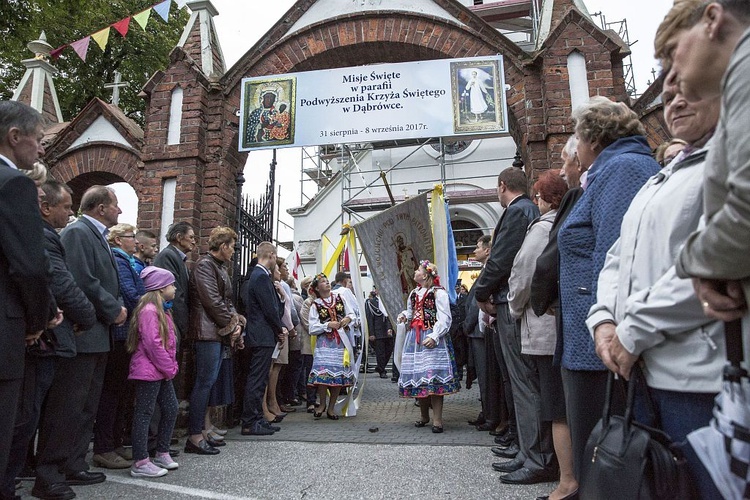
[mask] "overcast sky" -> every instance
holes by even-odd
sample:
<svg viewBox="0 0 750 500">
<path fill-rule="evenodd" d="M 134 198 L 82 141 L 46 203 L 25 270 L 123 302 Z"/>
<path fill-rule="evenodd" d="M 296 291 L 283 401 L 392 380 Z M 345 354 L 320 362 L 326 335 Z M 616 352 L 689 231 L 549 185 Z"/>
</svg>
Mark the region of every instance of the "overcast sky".
<svg viewBox="0 0 750 500">
<path fill-rule="evenodd" d="M 640 94 L 647 88 L 647 82 L 654 80 L 650 69 L 659 67 L 653 57 L 653 40 L 657 27 L 672 4 L 672 0 L 635 0 L 623 1 L 601 0 L 584 0 L 590 13 L 602 12 L 608 23 L 627 19 L 636 87 Z M 272 27 L 295 2 L 291 0 L 277 0 L 270 2 L 262 2 L 262 7 L 258 8 L 257 1 L 211 0 L 219 14 L 214 20 L 227 65 L 231 67 Z M 298 149 L 279 149 L 277 155 L 277 194 L 280 185 L 282 190 L 281 203 L 281 220 L 291 225 L 294 221 L 284 210 L 300 205 L 300 178 L 301 154 Z M 256 196 L 263 191 L 271 157 L 271 151 L 257 151 L 249 154 L 245 177 L 248 181 L 243 192 Z M 136 218 L 134 194 L 131 189 L 119 195 L 124 213 L 119 219 L 123 222 L 135 223 Z M 279 240 L 292 240 L 292 231 L 281 226 Z M 359 1 L 355 0 L 335 0 L 340 2 Z M 183 5 L 185 0 L 179 0 L 178 4 Z M 383 5 L 390 1 L 383 0 Z"/>
</svg>

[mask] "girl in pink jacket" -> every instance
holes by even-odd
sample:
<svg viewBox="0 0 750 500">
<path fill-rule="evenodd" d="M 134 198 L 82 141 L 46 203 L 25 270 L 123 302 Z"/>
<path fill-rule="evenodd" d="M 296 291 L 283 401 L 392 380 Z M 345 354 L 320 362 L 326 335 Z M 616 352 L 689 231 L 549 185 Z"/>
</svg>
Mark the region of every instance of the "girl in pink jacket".
<svg viewBox="0 0 750 500">
<path fill-rule="evenodd" d="M 135 382 L 135 403 L 132 432 L 133 464 L 130 472 L 132 477 L 160 477 L 166 475 L 168 470 L 178 469 L 178 465 L 169 455 L 169 446 L 178 411 L 178 404 L 172 381 L 178 370 L 176 358 L 176 340 L 171 310 L 175 294 L 174 277 L 172 272 L 149 265 L 140 273 L 146 291 L 135 309 L 131 320 L 127 342 L 127 350 L 133 354 L 130 363 L 129 378 Z M 149 458 L 147 446 L 149 424 L 157 402 L 161 411 L 157 440 L 156 454 L 152 462 Z"/>
</svg>

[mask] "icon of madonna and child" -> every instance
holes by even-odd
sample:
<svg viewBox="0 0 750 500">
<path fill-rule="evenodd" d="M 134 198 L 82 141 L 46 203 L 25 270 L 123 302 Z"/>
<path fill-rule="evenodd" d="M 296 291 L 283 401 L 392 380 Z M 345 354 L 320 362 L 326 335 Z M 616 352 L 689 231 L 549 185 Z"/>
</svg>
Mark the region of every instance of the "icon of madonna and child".
<svg viewBox="0 0 750 500">
<path fill-rule="evenodd" d="M 290 78 L 276 80 L 254 81 L 245 82 L 244 94 L 244 124 L 242 140 L 242 148 L 264 147 L 265 146 L 290 144 L 294 142 L 294 122 L 295 80 Z"/>
</svg>

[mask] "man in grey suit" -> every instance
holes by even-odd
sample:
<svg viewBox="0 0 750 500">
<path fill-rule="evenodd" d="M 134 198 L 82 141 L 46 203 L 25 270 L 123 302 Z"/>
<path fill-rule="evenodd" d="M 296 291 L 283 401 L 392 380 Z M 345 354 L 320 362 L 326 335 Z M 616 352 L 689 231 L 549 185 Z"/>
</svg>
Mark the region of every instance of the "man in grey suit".
<svg viewBox="0 0 750 500">
<path fill-rule="evenodd" d="M 77 284 L 95 308 L 97 321 L 92 328 L 76 335 L 76 357 L 61 359 L 58 365 L 58 376 L 65 381 L 49 393 L 45 421 L 45 439 L 40 439 L 36 481 L 32 494 L 39 498 L 71 498 L 72 491 L 59 495 L 51 491 L 50 486 L 64 482 L 70 485 L 94 484 L 106 480 L 105 474 L 89 472 L 85 458 L 91 438 L 94 421 L 102 388 L 107 359 L 110 348 L 110 326 L 124 323 L 128 314 L 120 296 L 118 275 L 113 255 L 105 238 L 109 227 L 116 225 L 121 212 L 113 189 L 103 186 L 92 186 L 83 195 L 80 208 L 83 215 L 61 233 L 61 240 L 65 249 L 68 267 Z M 55 409 L 58 415 L 48 414 Z"/>
<path fill-rule="evenodd" d="M 178 331 L 178 338 L 187 335 L 189 318 L 189 298 L 188 294 L 189 284 L 189 273 L 186 264 L 187 256 L 195 247 L 195 233 L 193 228 L 188 222 L 177 222 L 169 227 L 166 237 L 169 244 L 155 257 L 153 265 L 170 271 L 175 277 L 176 290 L 173 305 L 173 318 Z"/>
<path fill-rule="evenodd" d="M 0 471 L 4 472 L 7 468 L 16 414 L 16 410 L 24 374 L 25 346 L 40 337 L 50 317 L 50 297 L 47 286 L 47 262 L 43 247 L 44 236 L 36 189 L 32 180 L 17 170 L 30 170 L 44 151 L 41 145 L 43 127 L 41 115 L 30 107 L 14 101 L 0 102 L 0 226 L 2 233 L 0 240 L 0 400 L 4 408 L 0 412 Z M 0 491 L 1 498 L 13 493 Z"/>
</svg>

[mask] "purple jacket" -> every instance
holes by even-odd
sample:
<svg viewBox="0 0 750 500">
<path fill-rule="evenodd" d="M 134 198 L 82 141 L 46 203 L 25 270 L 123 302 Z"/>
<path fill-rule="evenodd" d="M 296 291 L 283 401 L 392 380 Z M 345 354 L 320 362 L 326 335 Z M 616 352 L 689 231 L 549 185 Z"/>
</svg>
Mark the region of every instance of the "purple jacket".
<svg viewBox="0 0 750 500">
<path fill-rule="evenodd" d="M 167 314 L 169 336 L 167 350 L 162 345 L 159 330 L 158 318 L 155 305 L 149 304 L 142 309 L 138 318 L 139 343 L 131 359 L 128 379 L 149 381 L 170 380 L 174 378 L 178 371 L 178 365 L 176 359 L 176 341 L 173 321 L 171 314 Z"/>
</svg>

